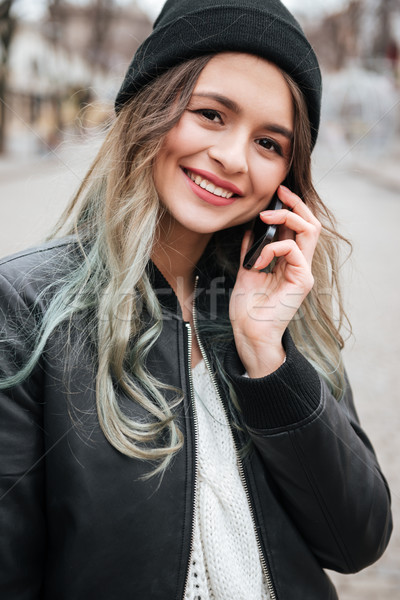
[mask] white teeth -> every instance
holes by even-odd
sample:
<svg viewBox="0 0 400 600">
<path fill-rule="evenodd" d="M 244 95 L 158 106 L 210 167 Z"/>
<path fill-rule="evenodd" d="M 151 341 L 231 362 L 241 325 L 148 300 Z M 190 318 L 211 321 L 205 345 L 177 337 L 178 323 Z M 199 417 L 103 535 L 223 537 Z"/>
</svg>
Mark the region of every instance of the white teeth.
<svg viewBox="0 0 400 600">
<path fill-rule="evenodd" d="M 198 185 L 202 188 L 217 196 L 229 199 L 233 196 L 233 192 L 231 192 L 220 187 L 217 187 L 209 181 L 203 178 L 199 175 L 197 175 L 185 169 L 186 174 Z"/>
</svg>

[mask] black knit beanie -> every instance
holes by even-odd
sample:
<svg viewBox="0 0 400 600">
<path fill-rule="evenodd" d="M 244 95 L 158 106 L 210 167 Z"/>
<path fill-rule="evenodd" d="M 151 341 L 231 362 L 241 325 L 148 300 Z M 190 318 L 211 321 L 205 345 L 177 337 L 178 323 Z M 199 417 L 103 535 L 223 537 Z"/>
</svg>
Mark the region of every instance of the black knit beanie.
<svg viewBox="0 0 400 600">
<path fill-rule="evenodd" d="M 314 146 L 318 133 L 320 114 L 321 92 L 321 76 L 317 59 L 299 24 L 293 16 L 279 0 L 167 0 L 160 14 L 155 22 L 153 31 L 138 49 L 131 63 L 116 99 L 115 106 L 117 112 L 132 96 L 153 79 L 170 68 L 189 59 L 203 55 L 229 51 L 244 52 L 262 57 L 274 63 L 289 74 L 297 83 L 305 96 L 311 125 L 312 146 Z"/>
</svg>

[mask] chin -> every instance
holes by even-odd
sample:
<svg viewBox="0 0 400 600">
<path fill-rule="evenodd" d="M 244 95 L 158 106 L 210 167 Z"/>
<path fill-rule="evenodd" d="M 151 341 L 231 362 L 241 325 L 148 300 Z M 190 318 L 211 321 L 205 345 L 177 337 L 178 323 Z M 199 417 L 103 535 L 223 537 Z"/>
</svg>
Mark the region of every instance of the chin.
<svg viewBox="0 0 400 600">
<path fill-rule="evenodd" d="M 185 229 L 194 233 L 205 235 L 209 235 L 214 233 L 220 230 L 225 228 L 224 226 L 220 227 L 219 226 L 213 227 L 209 220 L 204 222 L 198 220 L 188 222 L 181 222 L 181 224 Z"/>
</svg>

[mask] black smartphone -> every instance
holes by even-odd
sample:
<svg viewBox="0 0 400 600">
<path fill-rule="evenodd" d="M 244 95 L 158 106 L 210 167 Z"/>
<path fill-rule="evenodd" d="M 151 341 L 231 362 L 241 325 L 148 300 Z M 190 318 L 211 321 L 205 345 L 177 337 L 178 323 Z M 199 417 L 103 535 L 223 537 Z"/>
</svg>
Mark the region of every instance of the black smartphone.
<svg viewBox="0 0 400 600">
<path fill-rule="evenodd" d="M 263 222 L 259 216 L 254 220 L 253 231 L 254 236 L 253 239 L 253 244 L 247 252 L 243 262 L 243 267 L 250 270 L 254 265 L 260 255 L 263 248 L 273 240 L 276 234 L 278 225 L 271 224 L 273 225 L 268 225 Z M 265 210 L 274 210 L 281 209 L 283 205 L 278 196 L 276 192 L 271 201 Z"/>
</svg>

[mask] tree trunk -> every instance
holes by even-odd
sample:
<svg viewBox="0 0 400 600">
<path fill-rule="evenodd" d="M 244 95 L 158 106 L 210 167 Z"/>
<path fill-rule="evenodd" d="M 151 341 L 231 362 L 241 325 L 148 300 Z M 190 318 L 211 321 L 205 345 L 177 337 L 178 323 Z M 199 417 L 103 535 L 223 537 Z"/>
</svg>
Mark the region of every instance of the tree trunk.
<svg viewBox="0 0 400 600">
<path fill-rule="evenodd" d="M 4 153 L 5 149 L 6 133 L 6 117 L 7 109 L 6 105 L 8 68 L 9 49 L 14 31 L 16 22 L 10 13 L 14 0 L 4 0 L 0 2 L 0 154 Z"/>
<path fill-rule="evenodd" d="M 379 5 L 377 11 L 377 34 L 375 39 L 374 50 L 374 55 L 380 57 L 384 57 L 386 52 L 387 45 L 390 40 L 390 18 L 391 14 L 392 4 L 391 0 L 380 0 Z"/>
</svg>

